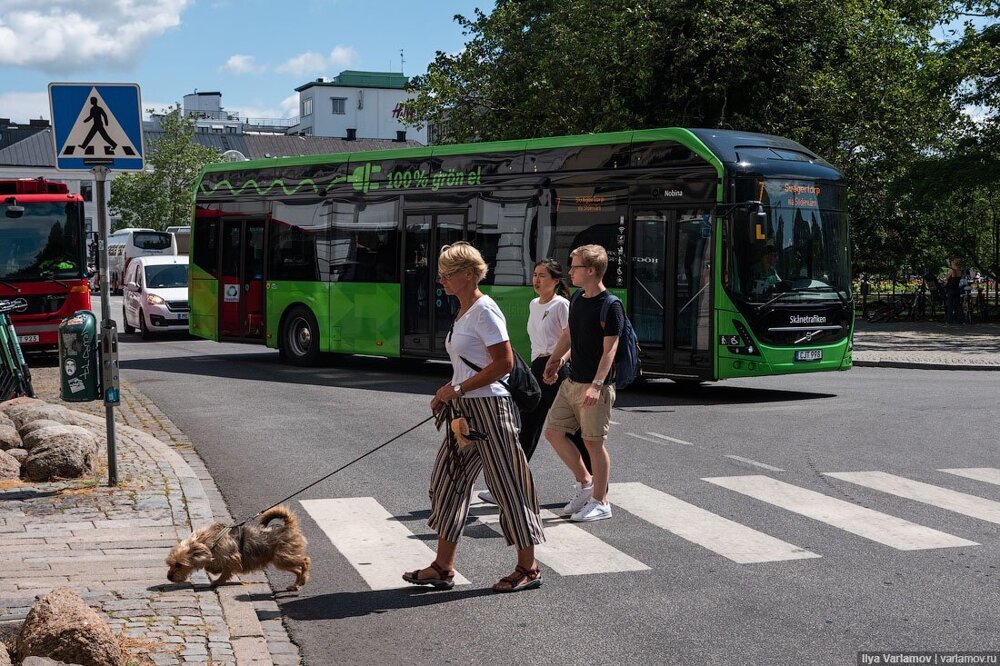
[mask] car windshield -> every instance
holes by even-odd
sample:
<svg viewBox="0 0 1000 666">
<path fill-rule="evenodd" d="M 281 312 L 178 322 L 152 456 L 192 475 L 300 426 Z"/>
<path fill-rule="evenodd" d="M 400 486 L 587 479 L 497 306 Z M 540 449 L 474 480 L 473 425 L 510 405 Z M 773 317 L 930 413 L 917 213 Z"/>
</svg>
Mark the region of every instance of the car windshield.
<svg viewBox="0 0 1000 666">
<path fill-rule="evenodd" d="M 729 276 L 729 285 L 735 295 L 749 302 L 764 303 L 780 298 L 784 303 L 820 300 L 846 300 L 850 298 L 850 268 L 848 244 L 848 216 L 843 207 L 843 187 L 809 181 L 771 180 L 753 180 L 752 189 L 744 182 L 739 200 L 759 200 L 763 202 L 766 215 L 761 221 L 747 219 L 746 215 L 735 214 L 732 226 L 732 269 Z"/>
<path fill-rule="evenodd" d="M 188 287 L 188 266 L 185 264 L 168 264 L 166 265 L 150 265 L 145 267 L 146 288 L 163 288 Z"/>
<path fill-rule="evenodd" d="M 24 213 L 15 217 L 7 217 L 7 206 L 0 205 L 0 280 L 26 280 L 44 278 L 61 278 L 82 277 L 86 268 L 79 205 L 74 203 L 23 203 Z"/>
</svg>

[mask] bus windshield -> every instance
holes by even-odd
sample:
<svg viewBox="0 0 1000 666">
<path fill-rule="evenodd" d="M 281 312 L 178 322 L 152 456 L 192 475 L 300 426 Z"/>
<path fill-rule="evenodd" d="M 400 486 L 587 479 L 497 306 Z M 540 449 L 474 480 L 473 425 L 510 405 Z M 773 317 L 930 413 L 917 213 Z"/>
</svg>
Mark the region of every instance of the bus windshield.
<svg viewBox="0 0 1000 666">
<path fill-rule="evenodd" d="M 736 297 L 752 303 L 791 302 L 850 299 L 850 271 L 848 241 L 848 216 L 845 209 L 843 187 L 810 181 L 746 179 L 738 188 L 738 201 L 761 200 L 767 216 L 762 222 L 748 221 L 746 215 L 734 215 L 733 236 L 729 286 Z"/>
<path fill-rule="evenodd" d="M 140 232 L 133 232 L 133 243 L 137 248 L 145 250 L 162 250 L 170 248 L 172 244 L 172 237 L 170 233 L 166 232 L 154 232 L 156 231 Z"/>
<path fill-rule="evenodd" d="M 7 206 L 0 205 L 0 280 L 21 280 L 82 277 L 86 268 L 79 203 L 23 203 L 24 213 L 16 217 L 7 217 Z"/>
</svg>

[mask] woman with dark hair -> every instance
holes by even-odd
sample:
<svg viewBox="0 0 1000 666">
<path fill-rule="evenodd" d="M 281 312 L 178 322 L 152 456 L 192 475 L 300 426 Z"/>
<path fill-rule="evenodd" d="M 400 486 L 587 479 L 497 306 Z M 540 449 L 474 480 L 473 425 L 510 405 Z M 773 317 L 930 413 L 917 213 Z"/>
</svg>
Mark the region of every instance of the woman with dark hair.
<svg viewBox="0 0 1000 666">
<path fill-rule="evenodd" d="M 541 436 L 547 415 L 562 382 L 569 373 L 569 367 L 564 363 L 559 373 L 559 380 L 554 384 L 546 384 L 542 379 L 543 371 L 553 348 L 568 325 L 569 299 L 570 294 L 563 280 L 562 266 L 554 259 L 544 259 L 536 262 L 533 272 L 533 287 L 538 296 L 530 302 L 527 328 L 531 344 L 531 370 L 541 389 L 541 399 L 535 410 L 529 413 L 521 413 L 521 428 L 519 434 L 519 442 L 527 460 L 531 459 Z M 569 436 L 580 451 L 588 470 L 590 469 L 590 460 L 580 434 L 576 433 Z M 496 503 L 490 491 L 483 491 L 478 496 L 483 502 Z"/>
</svg>

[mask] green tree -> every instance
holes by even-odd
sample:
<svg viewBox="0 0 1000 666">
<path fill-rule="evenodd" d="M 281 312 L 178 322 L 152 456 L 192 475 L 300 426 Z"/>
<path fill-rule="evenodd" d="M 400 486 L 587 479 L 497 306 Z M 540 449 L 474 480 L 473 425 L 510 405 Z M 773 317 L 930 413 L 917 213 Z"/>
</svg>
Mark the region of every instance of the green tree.
<svg viewBox="0 0 1000 666">
<path fill-rule="evenodd" d="M 161 119 L 162 136 L 147 148 L 145 171 L 117 176 L 112 182 L 109 208 L 112 214 L 121 217 L 116 227 L 145 227 L 162 230 L 170 226 L 190 225 L 193 210 L 195 181 L 204 164 L 218 160 L 218 152 L 197 143 L 195 139 L 195 124 L 193 119 L 183 116 L 179 104 L 168 109 Z"/>
<path fill-rule="evenodd" d="M 982 79 L 998 62 L 983 45 L 983 30 L 970 27 L 960 39 L 940 38 L 941 27 L 970 13 L 996 17 L 996 0 L 765 0 L 750 3 L 733 0 L 499 0 L 491 15 L 477 11 L 473 18 L 455 17 L 469 39 L 459 54 L 438 53 L 426 75 L 413 80 L 415 121 L 437 123 L 445 143 L 672 126 L 719 127 L 783 135 L 801 142 L 843 170 L 852 188 L 851 211 L 854 222 L 854 257 L 858 269 L 889 272 L 909 248 L 912 217 L 892 195 L 892 185 L 907 177 L 908 164 L 947 151 L 949 141 L 965 127 L 962 96 L 969 88 L 972 53 Z"/>
</svg>

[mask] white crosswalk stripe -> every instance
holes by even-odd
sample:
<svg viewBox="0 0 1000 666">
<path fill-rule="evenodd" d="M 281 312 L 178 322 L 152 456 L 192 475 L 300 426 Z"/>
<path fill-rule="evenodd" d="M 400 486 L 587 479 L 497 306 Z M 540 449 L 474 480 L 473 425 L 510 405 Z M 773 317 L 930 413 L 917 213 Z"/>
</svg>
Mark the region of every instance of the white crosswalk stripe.
<svg viewBox="0 0 1000 666">
<path fill-rule="evenodd" d="M 939 471 L 963 477 L 996 485 L 1000 485 L 1000 469 L 996 468 L 953 468 L 949 469 L 940 469 Z"/>
<path fill-rule="evenodd" d="M 563 576 L 648 570 L 648 566 L 611 546 L 592 534 L 550 511 L 542 509 L 541 514 L 544 524 L 546 542 L 535 547 L 535 555 L 538 560 Z M 499 533 L 499 513 L 481 514 L 477 517 Z"/>
<path fill-rule="evenodd" d="M 435 553 L 372 497 L 304 500 L 301 504 L 334 545 L 358 572 L 372 590 L 396 589 L 407 585 L 401 578 L 402 572 L 424 567 L 435 558 Z M 455 580 L 456 586 L 470 582 L 462 576 L 456 573 Z"/>
<path fill-rule="evenodd" d="M 756 563 L 821 557 L 807 550 L 752 529 L 683 501 L 668 494 L 639 483 L 612 483 L 608 494 L 614 505 L 654 525 L 738 563 Z"/>
<path fill-rule="evenodd" d="M 301 505 L 372 591 L 404 587 L 401 572 L 424 566 L 434 559 L 433 543 L 419 538 L 372 497 L 303 500 Z M 609 497 L 616 510 L 630 513 L 643 521 L 737 563 L 746 564 L 813 559 L 822 555 L 728 519 L 643 483 L 611 483 Z M 902 551 L 977 546 L 975 542 L 763 475 L 704 477 L 707 482 Z M 562 576 L 648 571 L 651 567 L 605 541 L 595 533 L 608 533 L 600 525 L 578 525 L 543 509 L 546 543 L 536 546 L 536 557 L 543 565 Z M 1000 525 L 1000 502 L 877 471 L 858 472 L 830 472 L 827 476 Z M 1000 486 L 1000 468 L 954 468 L 940 471 Z M 471 513 L 500 536 L 499 515 L 496 508 L 477 505 Z M 457 573 L 455 584 L 469 584 L 469 580 Z"/>
<path fill-rule="evenodd" d="M 705 478 L 703 480 L 816 520 L 870 540 L 901 550 L 916 550 L 979 545 L 977 543 L 923 526 L 889 515 L 762 475 Z"/>
<path fill-rule="evenodd" d="M 827 476 L 926 504 L 996 524 L 1000 524 L 1000 502 L 995 501 L 887 473 L 874 471 L 827 473 Z"/>
</svg>

